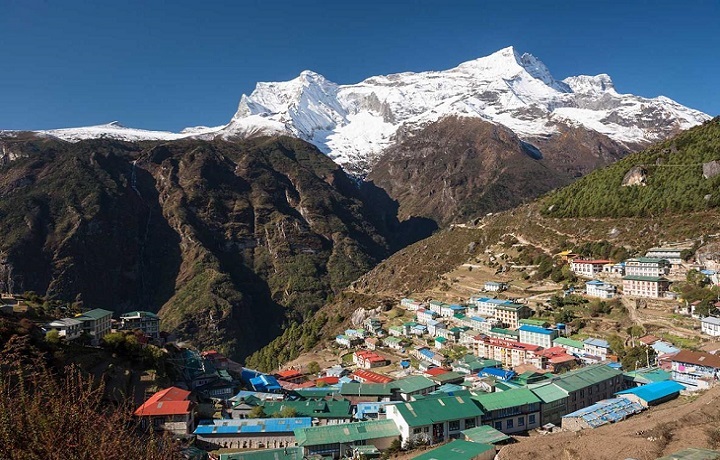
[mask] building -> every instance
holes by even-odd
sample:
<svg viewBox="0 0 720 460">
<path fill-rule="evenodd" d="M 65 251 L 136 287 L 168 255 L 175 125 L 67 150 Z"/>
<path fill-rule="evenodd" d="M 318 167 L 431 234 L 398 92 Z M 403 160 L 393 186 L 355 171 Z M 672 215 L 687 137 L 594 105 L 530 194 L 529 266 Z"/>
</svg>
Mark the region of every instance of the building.
<svg viewBox="0 0 720 460">
<path fill-rule="evenodd" d="M 304 375 L 298 371 L 294 369 L 288 369 L 277 372 L 275 376 L 278 380 L 282 380 L 286 382 L 294 383 L 298 384 L 303 382 L 306 380 Z"/>
<path fill-rule="evenodd" d="M 512 440 L 512 438 L 488 425 L 482 425 L 477 427 L 462 431 L 465 440 L 472 442 L 483 444 L 502 444 Z"/>
<path fill-rule="evenodd" d="M 528 344 L 538 345 L 544 348 L 551 348 L 553 345 L 553 341 L 558 335 L 558 331 L 554 329 L 548 329 L 536 326 L 527 325 L 523 325 L 518 328 L 520 342 Z"/>
<path fill-rule="evenodd" d="M 383 340 L 383 343 L 386 347 L 397 350 L 401 350 L 404 348 L 402 344 L 402 340 L 397 337 L 388 337 Z"/>
<path fill-rule="evenodd" d="M 689 448 L 683 449 L 667 456 L 657 458 L 656 460 L 717 460 L 720 456 L 720 451 L 701 448 L 696 448 L 693 447 Z"/>
<path fill-rule="evenodd" d="M 396 380 L 390 384 L 393 389 L 393 400 L 411 401 L 414 400 L 416 396 L 423 396 L 434 392 L 437 388 L 436 383 L 424 376 L 411 376 Z"/>
<path fill-rule="evenodd" d="M 72 318 L 64 318 L 46 323 L 45 328 L 48 332 L 52 330 L 57 331 L 59 336 L 67 341 L 75 340 L 81 336 L 83 332 L 82 327 L 82 322 Z"/>
<path fill-rule="evenodd" d="M 374 352 L 362 350 L 357 350 L 353 355 L 353 362 L 359 367 L 363 369 L 369 369 L 377 367 L 383 367 L 389 363 L 385 357 L 381 356 Z"/>
<path fill-rule="evenodd" d="M 507 434 L 523 432 L 539 427 L 541 419 L 540 411 L 541 407 L 541 401 L 531 390 L 524 388 L 518 388 L 505 391 L 483 394 L 473 397 L 483 410 L 482 423 L 491 426 L 497 430 Z"/>
<path fill-rule="evenodd" d="M 571 339 L 564 337 L 559 337 L 553 340 L 553 345 L 561 347 L 565 349 L 567 353 L 572 355 L 579 356 L 583 355 L 584 353 L 585 344 L 581 341 Z"/>
<path fill-rule="evenodd" d="M 585 283 L 586 289 L 586 295 L 593 297 L 597 297 L 603 299 L 611 299 L 615 297 L 617 288 L 613 285 L 597 280 L 592 280 Z"/>
<path fill-rule="evenodd" d="M 597 403 L 573 412 L 562 417 L 562 428 L 572 431 L 578 431 L 585 429 L 596 428 L 603 425 L 620 421 L 631 415 L 639 413 L 644 409 L 640 404 L 625 398 L 614 398 L 601 401 Z"/>
<path fill-rule="evenodd" d="M 416 311 L 416 318 L 418 323 L 423 324 L 427 324 L 429 321 L 434 320 L 440 315 L 434 311 L 421 308 Z"/>
<path fill-rule="evenodd" d="M 489 444 L 479 443 L 458 439 L 454 439 L 449 443 L 437 448 L 433 449 L 414 457 L 413 460 L 436 460 L 440 459 L 445 460 L 493 460 L 496 454 L 496 450 L 494 446 Z"/>
<path fill-rule="evenodd" d="M 429 303 L 429 309 L 434 312 L 438 315 L 440 315 L 443 307 L 449 307 L 450 305 L 444 302 L 435 300 L 431 300 Z"/>
<path fill-rule="evenodd" d="M 390 377 L 370 371 L 362 369 L 359 369 L 350 374 L 350 377 L 358 382 L 363 383 L 370 383 L 383 384 L 392 382 L 394 379 Z"/>
<path fill-rule="evenodd" d="M 335 399 L 307 399 L 309 400 L 279 401 L 263 401 L 259 403 L 263 408 L 266 415 L 270 417 L 288 413 L 282 411 L 290 411 L 294 417 L 310 417 L 315 423 L 320 425 L 349 423 L 352 418 L 349 401 L 344 399 L 337 400 Z"/>
<path fill-rule="evenodd" d="M 625 275 L 628 276 L 653 277 L 663 277 L 669 274 L 670 268 L 671 266 L 669 261 L 665 259 L 645 257 L 628 259 L 625 263 Z"/>
<path fill-rule="evenodd" d="M 301 428 L 307 428 L 312 426 L 312 419 L 308 417 L 291 418 L 233 419 L 215 419 L 210 423 L 198 425 L 194 432 L 198 441 L 207 448 L 217 449 L 224 448 L 249 449 L 280 448 L 295 446 L 296 440 L 294 430 Z"/>
<path fill-rule="evenodd" d="M 501 339 L 483 336 L 478 336 L 472 345 L 475 355 L 498 361 L 505 367 L 512 368 L 524 364 L 532 364 L 539 367 L 540 363 L 540 358 L 536 353 L 542 348 L 538 345 L 528 344 Z"/>
<path fill-rule="evenodd" d="M 611 261 L 595 259 L 591 260 L 579 259 L 573 259 L 571 263 L 571 271 L 577 275 L 590 278 L 594 278 L 598 274 L 602 272 L 605 265 L 613 263 Z"/>
<path fill-rule="evenodd" d="M 390 447 L 391 443 L 400 435 L 398 428 L 392 420 L 373 420 L 361 422 L 351 423 L 340 425 L 331 425 L 299 428 L 295 430 L 295 435 L 298 445 L 303 448 L 305 456 L 319 455 L 336 459 L 343 457 L 352 457 L 356 449 L 368 446 L 372 446 L 379 450 L 384 450 Z"/>
<path fill-rule="evenodd" d="M 376 337 L 366 337 L 364 341 L 365 347 L 369 350 L 375 350 L 381 343 L 380 339 Z"/>
<path fill-rule="evenodd" d="M 336 336 L 335 342 L 339 345 L 346 348 L 350 348 L 351 347 L 353 343 L 350 338 L 343 334 L 341 334 Z"/>
<path fill-rule="evenodd" d="M 400 306 L 405 309 L 411 311 L 416 311 L 421 308 L 423 308 L 424 304 L 413 299 L 407 298 L 403 298 L 400 302 Z"/>
<path fill-rule="evenodd" d="M 430 363 L 436 366 L 443 366 L 447 363 L 447 359 L 444 355 L 435 352 L 426 347 L 421 347 L 421 348 L 413 350 L 412 354 L 419 359 Z"/>
<path fill-rule="evenodd" d="M 700 320 L 701 324 L 701 332 L 708 335 L 716 337 L 720 335 L 720 318 L 709 316 Z"/>
<path fill-rule="evenodd" d="M 685 386 L 677 382 L 670 380 L 665 380 L 644 385 L 621 391 L 616 393 L 617 396 L 625 398 L 640 404 L 644 407 L 648 407 L 652 405 L 656 405 L 678 397 L 681 391 L 685 390 Z"/>
<path fill-rule="evenodd" d="M 191 392 L 175 387 L 170 387 L 156 393 L 152 396 L 135 411 L 134 415 L 140 419 L 141 426 L 145 429 L 152 427 L 156 430 L 163 430 L 171 432 L 175 434 L 188 434 L 194 424 L 194 404 L 189 398 Z"/>
<path fill-rule="evenodd" d="M 82 328 L 84 332 L 90 335 L 94 344 L 98 344 L 101 339 L 111 330 L 111 326 L 112 312 L 102 309 L 94 309 L 74 318 L 82 322 Z"/>
<path fill-rule="evenodd" d="M 584 341 L 584 353 L 588 355 L 597 357 L 601 359 L 601 360 L 605 360 L 610 351 L 610 347 L 609 343 L 605 340 L 596 338 L 589 338 Z"/>
<path fill-rule="evenodd" d="M 120 321 L 118 329 L 123 330 L 132 330 L 139 329 L 147 336 L 153 339 L 160 339 L 160 319 L 156 314 L 145 311 L 134 311 L 126 313 L 120 315 Z"/>
<path fill-rule="evenodd" d="M 508 289 L 508 284 L 504 282 L 489 281 L 484 283 L 484 291 L 493 292 L 499 292 L 504 291 Z"/>
<path fill-rule="evenodd" d="M 625 295 L 634 296 L 654 298 L 662 298 L 669 289 L 670 281 L 663 277 L 628 275 L 627 275 L 622 278 L 623 282 L 623 292 Z"/>
<path fill-rule="evenodd" d="M 461 431 L 478 426 L 483 412 L 473 400 L 466 396 L 445 396 L 447 397 L 428 398 L 406 403 L 397 404 L 387 407 L 387 418 L 395 423 L 400 432 L 403 442 L 407 442 L 411 440 L 426 441 L 433 443 L 444 442 L 452 439 L 461 437 Z"/>
<path fill-rule="evenodd" d="M 498 305 L 513 305 L 512 301 L 492 298 L 482 297 L 471 297 L 469 302 L 474 308 L 476 314 L 485 317 L 495 317 L 495 310 Z"/>
<path fill-rule="evenodd" d="M 706 352 L 698 352 L 687 350 L 682 350 L 671 358 L 672 379 L 694 389 L 701 389 L 708 388 L 715 384 L 720 374 L 720 357 Z"/>
<path fill-rule="evenodd" d="M 684 249 L 672 248 L 665 248 L 660 247 L 649 249 L 646 253 L 646 258 L 650 258 L 663 259 L 667 260 L 670 264 L 675 265 L 681 265 L 683 261 L 681 255 Z"/>
<path fill-rule="evenodd" d="M 519 321 L 522 319 L 529 318 L 534 313 L 527 305 L 508 302 L 508 303 L 497 305 L 495 309 L 495 318 L 497 319 L 506 327 L 515 329 L 519 327 Z"/>
<path fill-rule="evenodd" d="M 577 359 L 575 356 L 568 354 L 566 349 L 559 346 L 546 348 L 536 353 L 543 358 L 541 368 L 544 369 L 549 370 L 554 373 L 557 373 L 571 369 L 577 364 Z"/>
</svg>

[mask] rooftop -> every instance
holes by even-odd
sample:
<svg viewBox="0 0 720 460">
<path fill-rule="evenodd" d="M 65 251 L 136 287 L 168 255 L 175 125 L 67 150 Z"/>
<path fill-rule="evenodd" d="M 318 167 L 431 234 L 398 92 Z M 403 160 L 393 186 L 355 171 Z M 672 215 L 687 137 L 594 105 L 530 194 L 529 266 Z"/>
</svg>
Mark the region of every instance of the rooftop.
<svg viewBox="0 0 720 460">
<path fill-rule="evenodd" d="M 219 454 L 219 460 L 302 460 L 304 459 L 302 447 L 288 447 L 281 449 L 269 449 L 253 451 L 247 451 L 232 453 L 223 453 Z"/>
<path fill-rule="evenodd" d="M 175 387 L 168 388 L 157 392 L 153 395 L 134 412 L 134 416 L 151 416 L 174 415 L 180 415 L 189 413 L 191 404 L 188 398 L 191 392 Z"/>
<path fill-rule="evenodd" d="M 488 425 L 482 425 L 474 428 L 465 430 L 461 432 L 469 441 L 477 443 L 493 444 L 511 439 L 510 437 Z"/>
<path fill-rule="evenodd" d="M 413 460 L 472 460 L 481 454 L 490 450 L 495 450 L 494 446 L 487 444 L 482 444 L 456 439 L 447 444 L 414 457 Z"/>
<path fill-rule="evenodd" d="M 159 317 L 156 314 L 148 311 L 131 311 L 133 312 L 129 312 L 121 314 L 120 317 L 122 319 L 127 319 L 147 317 L 148 318 L 153 318 L 157 319 Z"/>
<path fill-rule="evenodd" d="M 548 329 L 541 327 L 524 324 L 524 325 L 520 326 L 518 330 L 520 331 L 533 333 L 547 335 L 553 335 L 558 331 Z"/>
<path fill-rule="evenodd" d="M 108 315 L 112 316 L 112 312 L 107 310 L 101 309 L 95 309 L 88 311 L 77 317 L 77 319 L 82 320 L 90 319 L 95 320 L 100 319 Z"/>
<path fill-rule="evenodd" d="M 559 337 L 553 340 L 553 344 L 558 345 L 563 345 L 567 347 L 582 349 L 584 348 L 584 342 L 575 340 L 569 338 L 563 337 Z"/>
<path fill-rule="evenodd" d="M 296 418 L 275 418 L 253 419 L 215 419 L 211 423 L 198 425 L 193 434 L 206 435 L 274 433 L 283 433 L 292 432 L 296 429 L 308 427 L 312 426 L 312 417 L 298 417 Z"/>
<path fill-rule="evenodd" d="M 673 361 L 678 362 L 686 363 L 715 368 L 720 368 L 720 357 L 706 352 L 696 352 L 688 350 L 681 350 L 678 354 L 673 357 Z"/>
<path fill-rule="evenodd" d="M 618 392 L 616 395 L 622 395 L 629 394 L 634 395 L 649 403 L 660 400 L 679 392 L 685 389 L 685 386 L 677 382 L 670 380 L 657 382 Z"/>
<path fill-rule="evenodd" d="M 478 395 L 473 398 L 480 404 L 483 409 L 487 412 L 536 403 L 542 402 L 533 392 L 525 388 L 518 388 L 516 389 Z"/>
<path fill-rule="evenodd" d="M 661 277 L 641 276 L 637 276 L 631 275 L 633 276 L 625 276 L 621 279 L 625 280 L 636 281 L 659 282 L 664 281 L 668 281 L 667 278 Z"/>
<path fill-rule="evenodd" d="M 394 406 L 406 422 L 412 427 L 428 425 L 445 421 L 476 417 L 483 415 L 483 411 L 478 407 L 472 399 L 466 396 L 447 396 L 445 397 L 422 399 L 416 401 L 398 404 Z"/>
<path fill-rule="evenodd" d="M 586 367 L 571 371 L 553 378 L 552 382 L 567 392 L 577 391 L 610 379 L 621 374 L 621 372 L 604 364 L 595 364 Z"/>
<path fill-rule="evenodd" d="M 297 441 L 300 446 L 309 446 L 327 444 L 346 443 L 386 437 L 392 437 L 399 436 L 400 432 L 393 421 L 388 419 L 378 420 L 345 424 L 298 428 L 295 432 Z"/>
<path fill-rule="evenodd" d="M 602 400 L 597 403 L 579 410 L 563 416 L 563 419 L 579 417 L 583 419 L 590 427 L 595 428 L 610 423 L 622 420 L 628 416 L 642 411 L 643 407 L 639 404 L 624 398 L 614 398 L 612 399 Z"/>
</svg>

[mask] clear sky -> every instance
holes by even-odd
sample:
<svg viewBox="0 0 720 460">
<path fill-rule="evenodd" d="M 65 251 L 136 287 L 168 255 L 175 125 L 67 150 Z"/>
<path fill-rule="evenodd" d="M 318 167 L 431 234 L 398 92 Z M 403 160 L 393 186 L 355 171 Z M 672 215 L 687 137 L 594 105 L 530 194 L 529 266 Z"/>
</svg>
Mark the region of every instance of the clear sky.
<svg viewBox="0 0 720 460">
<path fill-rule="evenodd" d="M 410 71 L 443 70 L 511 45 L 521 52 L 530 52 L 543 61 L 558 80 L 571 75 L 609 73 L 618 91 L 651 97 L 664 95 L 712 115 L 720 115 L 720 0 L 513 1 L 509 0 L 383 0 L 308 0 L 163 1 L 0 0 L 0 129 L 42 129 L 99 124 L 117 120 L 127 126 L 177 131 L 187 126 L 226 124 L 235 112 L 241 94 L 251 92 L 257 81 L 289 80 L 309 68 L 338 83 L 354 83 L 373 75 Z"/>
</svg>

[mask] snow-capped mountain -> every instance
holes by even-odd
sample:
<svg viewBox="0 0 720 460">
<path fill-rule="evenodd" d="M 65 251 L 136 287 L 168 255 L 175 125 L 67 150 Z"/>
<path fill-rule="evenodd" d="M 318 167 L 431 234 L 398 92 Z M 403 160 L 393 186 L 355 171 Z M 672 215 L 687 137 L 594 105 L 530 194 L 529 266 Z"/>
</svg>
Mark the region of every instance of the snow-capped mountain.
<svg viewBox="0 0 720 460">
<path fill-rule="evenodd" d="M 114 123 L 92 127 L 44 131 L 44 133 L 72 141 L 94 137 L 110 137 L 134 140 L 221 136 L 227 138 L 281 133 L 296 136 L 312 143 L 350 171 L 364 173 L 384 149 L 396 141 L 399 133 L 407 134 L 448 116 L 468 116 L 507 126 L 523 139 L 546 138 L 559 132 L 562 127 L 580 127 L 598 132 L 621 144 L 636 146 L 653 142 L 708 120 L 709 116 L 664 97 L 648 98 L 618 93 L 608 75 L 570 77 L 558 82 L 542 62 L 530 54 L 520 54 L 511 46 L 488 56 L 467 62 L 446 71 L 411 72 L 372 77 L 353 85 L 338 85 L 311 71 L 304 71 L 295 79 L 285 82 L 258 83 L 251 95 L 243 95 L 236 113 L 228 125 L 214 128 L 195 128 L 178 133 L 147 131 L 121 127 Z"/>
</svg>

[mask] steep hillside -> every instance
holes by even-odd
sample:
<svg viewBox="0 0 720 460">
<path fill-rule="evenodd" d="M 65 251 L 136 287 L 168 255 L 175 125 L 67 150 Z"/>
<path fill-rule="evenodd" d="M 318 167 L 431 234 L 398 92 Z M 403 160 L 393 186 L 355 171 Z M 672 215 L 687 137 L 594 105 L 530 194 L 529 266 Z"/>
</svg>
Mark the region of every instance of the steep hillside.
<svg viewBox="0 0 720 460">
<path fill-rule="evenodd" d="M 106 140 L 90 140 L 74 144 L 22 135 L 2 140 L 5 164 L 0 173 L 0 231 L 5 236 L 0 243 L 0 280 L 17 293 L 28 290 L 71 301 L 80 298 L 87 306 L 108 308 L 119 312 L 136 309 L 160 310 L 164 328 L 203 346 L 219 347 L 238 359 L 249 355 L 280 333 L 280 325 L 311 316 L 327 299 L 387 255 L 390 249 L 384 233 L 398 224 L 378 209 L 366 207 L 356 188 L 338 166 L 307 143 L 293 138 L 264 138 L 236 143 L 189 140 L 164 143 L 135 144 Z"/>
<path fill-rule="evenodd" d="M 596 171 L 570 186 L 551 194 L 544 202 L 546 215 L 554 217 L 605 217 L 650 216 L 673 214 L 717 208 L 720 204 L 720 116 L 700 126 L 691 129 L 671 139 L 629 156 L 606 168 Z"/>
<path fill-rule="evenodd" d="M 604 166 L 624 156 L 629 150 L 604 136 L 579 129 L 566 129 L 561 133 L 533 140 L 533 144 L 523 141 L 507 128 L 478 119 L 465 117 L 451 117 L 429 125 L 419 132 L 410 134 L 403 142 L 386 150 L 373 168 L 367 179 L 384 190 L 400 204 L 399 212 L 402 217 L 419 216 L 433 219 L 442 225 L 454 221 L 463 221 L 474 216 L 508 209 L 533 199 L 553 189 L 571 183 L 575 176 L 585 174 L 598 167 Z"/>
</svg>

